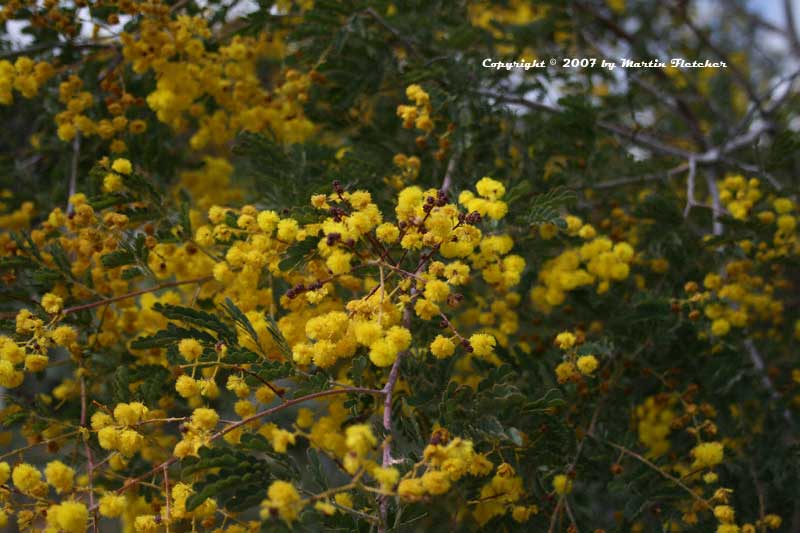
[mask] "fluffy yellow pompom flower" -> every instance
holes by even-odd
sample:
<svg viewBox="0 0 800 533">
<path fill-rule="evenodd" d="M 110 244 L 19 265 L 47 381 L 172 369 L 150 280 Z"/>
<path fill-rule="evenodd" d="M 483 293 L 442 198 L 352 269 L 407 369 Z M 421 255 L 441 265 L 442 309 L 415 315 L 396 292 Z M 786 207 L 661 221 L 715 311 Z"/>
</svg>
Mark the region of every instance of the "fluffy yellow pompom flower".
<svg viewBox="0 0 800 533">
<path fill-rule="evenodd" d="M 121 454 L 127 457 L 131 457 L 141 449 L 144 444 L 144 437 L 136 431 L 132 429 L 126 429 L 118 433 L 117 447 Z"/>
<path fill-rule="evenodd" d="M 708 442 L 706 443 L 702 443 L 694 447 L 691 453 L 695 460 L 693 466 L 695 468 L 713 467 L 721 463 L 724 458 L 724 448 L 722 444 L 718 442 Z"/>
<path fill-rule="evenodd" d="M 130 426 L 137 424 L 145 418 L 149 411 L 147 407 L 140 402 L 133 402 L 129 403 L 121 403 L 116 406 L 114 410 L 114 419 L 120 424 Z"/>
<path fill-rule="evenodd" d="M 110 193 L 117 192 L 123 188 L 123 183 L 122 179 L 118 174 L 112 173 L 108 173 L 103 180 L 103 190 Z"/>
<path fill-rule="evenodd" d="M 60 326 L 52 332 L 51 336 L 54 342 L 60 346 L 67 346 L 76 341 L 77 339 L 77 333 L 72 327 L 68 326 Z"/>
<path fill-rule="evenodd" d="M 354 452 L 357 456 L 362 457 L 368 453 L 377 443 L 377 440 L 368 424 L 357 424 L 348 427 L 346 430 L 346 445 L 349 451 Z"/>
<path fill-rule="evenodd" d="M 569 361 L 564 361 L 557 366 L 555 370 L 556 375 L 558 383 L 564 383 L 568 381 L 575 376 L 576 376 L 577 372 L 575 365 Z"/>
<path fill-rule="evenodd" d="M 442 471 L 434 470 L 429 470 L 423 475 L 421 479 L 423 487 L 429 494 L 436 495 L 443 494 L 450 489 L 450 481 L 448 475 Z"/>
<path fill-rule="evenodd" d="M 735 513 L 734 509 L 727 505 L 720 505 L 714 507 L 713 512 L 714 516 L 721 522 L 726 523 L 731 523 L 734 521 Z"/>
<path fill-rule="evenodd" d="M 112 169 L 116 172 L 122 174 L 127 175 L 131 174 L 132 170 L 132 163 L 127 159 L 121 158 L 119 159 L 115 159 L 112 165 Z"/>
<path fill-rule="evenodd" d="M 386 339 L 379 339 L 370 346 L 369 357 L 372 363 L 379 367 L 384 367 L 392 365 L 397 358 L 399 351 L 397 347 L 391 342 Z"/>
<path fill-rule="evenodd" d="M 61 297 L 51 293 L 47 293 L 42 297 L 41 304 L 47 313 L 51 314 L 55 314 L 59 313 L 62 309 L 63 305 L 63 301 Z"/>
<path fill-rule="evenodd" d="M 198 408 L 193 411 L 192 420 L 193 425 L 204 430 L 212 430 L 217 424 L 219 420 L 219 416 L 215 410 L 208 408 Z"/>
<path fill-rule="evenodd" d="M 473 353 L 478 356 L 485 357 L 492 355 L 496 342 L 495 338 L 491 335 L 487 334 L 474 334 L 468 339 L 473 349 Z"/>
<path fill-rule="evenodd" d="M 199 358 L 203 351 L 202 345 L 196 339 L 182 339 L 178 345 L 179 353 L 188 361 L 194 361 Z"/>
<path fill-rule="evenodd" d="M 598 366 L 598 362 L 594 355 L 584 355 L 579 357 L 577 361 L 577 367 L 580 372 L 585 375 L 590 375 L 596 370 Z"/>
<path fill-rule="evenodd" d="M 720 337 L 726 335 L 730 330 L 730 324 L 727 319 L 722 318 L 718 318 L 712 322 L 711 331 L 714 336 Z"/>
<path fill-rule="evenodd" d="M 57 505 L 51 506 L 47 512 L 47 524 L 58 530 L 67 533 L 84 533 L 88 524 L 88 510 L 83 503 L 72 501 L 66 501 Z"/>
<path fill-rule="evenodd" d="M 425 493 L 425 489 L 420 478 L 413 478 L 409 479 L 404 479 L 400 481 L 397 490 L 398 494 L 403 501 L 418 501 Z"/>
<path fill-rule="evenodd" d="M 427 282 L 425 287 L 424 294 L 425 298 L 430 301 L 436 303 L 444 301 L 450 293 L 449 287 L 446 282 L 438 280 L 432 280 Z"/>
<path fill-rule="evenodd" d="M 564 350 L 571 348 L 575 345 L 576 339 L 575 335 L 570 332 L 562 332 L 557 335 L 555 341 L 556 345 L 560 348 Z"/>
<path fill-rule="evenodd" d="M 436 357 L 440 359 L 446 358 L 452 356 L 455 350 L 455 345 L 451 340 L 441 335 L 438 335 L 431 344 L 430 347 L 431 353 Z"/>
<path fill-rule="evenodd" d="M 290 522 L 296 519 L 302 507 L 300 495 L 292 484 L 288 482 L 279 480 L 273 482 L 267 491 L 268 499 L 262 502 L 262 510 L 261 514 L 263 519 L 269 518 L 273 513 L 277 513 L 279 517 L 287 522 Z"/>
<path fill-rule="evenodd" d="M 331 272 L 335 275 L 344 274 L 351 271 L 351 266 L 350 262 L 352 257 L 352 254 L 336 250 L 330 255 L 326 261 L 326 265 Z"/>
<path fill-rule="evenodd" d="M 382 489 L 388 491 L 392 489 L 399 479 L 400 473 L 396 468 L 388 467 L 374 467 L 370 473 L 375 480 L 380 484 Z"/>
<path fill-rule="evenodd" d="M 383 223 L 376 228 L 376 235 L 379 241 L 386 243 L 394 243 L 399 237 L 400 232 L 398 228 L 395 224 L 389 223 Z"/>
<path fill-rule="evenodd" d="M 40 492 L 43 484 L 41 478 L 41 474 L 36 468 L 26 463 L 22 463 L 14 467 L 12 474 L 12 480 L 15 487 L 24 494 L 29 495 Z"/>
<path fill-rule="evenodd" d="M 99 512 L 102 516 L 112 518 L 120 516 L 124 511 L 126 507 L 126 501 L 124 495 L 117 495 L 113 493 L 108 493 L 101 497 L 99 501 Z"/>
<path fill-rule="evenodd" d="M 57 493 L 60 494 L 71 491 L 73 487 L 75 474 L 74 470 L 62 462 L 57 460 L 49 463 L 47 465 L 44 472 L 48 483 L 55 488 Z"/>
<path fill-rule="evenodd" d="M 200 386 L 198 382 L 189 376 L 183 375 L 177 379 L 175 388 L 179 395 L 184 398 L 190 398 L 200 394 Z"/>
<path fill-rule="evenodd" d="M 8 480 L 11 474 L 11 470 L 9 464 L 4 461 L 0 463 L 0 485 L 5 484 Z"/>
<path fill-rule="evenodd" d="M 572 490 L 572 480 L 567 476 L 563 474 L 559 474 L 554 477 L 552 482 L 553 488 L 556 493 L 560 495 L 564 495 L 569 494 Z"/>
<path fill-rule="evenodd" d="M 506 193 L 505 187 L 500 182 L 488 177 L 484 177 L 476 183 L 476 190 L 480 196 L 494 201 L 499 199 Z"/>
</svg>

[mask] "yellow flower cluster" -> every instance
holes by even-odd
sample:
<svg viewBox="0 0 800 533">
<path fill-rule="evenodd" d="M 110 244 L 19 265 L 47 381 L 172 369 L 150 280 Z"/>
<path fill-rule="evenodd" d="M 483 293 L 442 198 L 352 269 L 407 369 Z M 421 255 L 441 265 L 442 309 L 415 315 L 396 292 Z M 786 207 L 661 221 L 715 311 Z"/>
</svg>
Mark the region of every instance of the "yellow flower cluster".
<svg viewBox="0 0 800 533">
<path fill-rule="evenodd" d="M 397 492 L 401 499 L 408 502 L 418 501 L 426 495 L 440 495 L 448 492 L 453 484 L 466 475 L 479 477 L 487 475 L 491 470 L 493 465 L 485 456 L 474 451 L 472 442 L 457 437 L 453 438 L 445 429 L 437 429 L 431 437 L 431 443 L 426 446 L 421 462 L 401 480 L 397 487 Z M 417 475 L 417 468 L 426 468 L 422 475 Z"/>
<path fill-rule="evenodd" d="M 664 396 L 650 396 L 641 404 L 637 406 L 634 412 L 636 418 L 637 430 L 639 440 L 647 449 L 647 456 L 654 458 L 660 457 L 669 451 L 671 445 L 668 437 L 672 429 L 671 424 L 677 415 L 673 409 L 678 399 L 672 395 Z"/>
<path fill-rule="evenodd" d="M 591 354 L 583 354 L 578 352 L 575 347 L 584 337 L 582 332 L 577 336 L 570 332 L 561 332 L 556 336 L 555 343 L 564 353 L 564 359 L 555 369 L 556 376 L 559 383 L 565 383 L 569 381 L 579 381 L 581 375 L 586 376 L 591 376 L 597 368 L 599 363 L 596 357 Z"/>
<path fill-rule="evenodd" d="M 0 60 L 0 105 L 11 105 L 13 101 L 13 91 L 15 90 L 25 98 L 30 99 L 36 96 L 41 88 L 56 72 L 53 66 L 47 62 L 36 62 L 24 55 L 17 58 L 13 64 L 6 60 Z"/>
<path fill-rule="evenodd" d="M 416 128 L 430 134 L 434 127 L 434 123 L 430 116 L 432 110 L 430 102 L 429 94 L 423 90 L 421 86 L 414 84 L 407 87 L 406 91 L 406 95 L 408 99 L 414 102 L 414 105 L 399 105 L 397 108 L 397 116 L 403 119 L 403 128 Z"/>
<path fill-rule="evenodd" d="M 140 423 L 146 422 L 149 416 L 149 409 L 143 404 L 139 402 L 134 402 L 129 404 L 123 403 L 117 404 L 113 411 L 113 416 L 103 411 L 96 411 L 91 418 L 92 429 L 96 431 L 99 444 L 103 449 L 119 451 L 124 457 L 131 457 L 141 450 L 145 442 L 144 436 L 137 429 Z"/>
<path fill-rule="evenodd" d="M 538 275 L 538 283 L 531 291 L 531 297 L 535 305 L 544 312 L 549 312 L 552 308 L 563 304 L 566 298 L 566 293 L 582 287 L 597 284 L 597 294 L 605 294 L 609 289 L 611 283 L 626 280 L 630 273 L 630 266 L 636 257 L 631 244 L 625 241 L 614 244 L 608 237 L 596 236 L 596 231 L 591 225 L 585 224 L 577 217 L 569 216 L 566 219 L 568 227 L 568 234 L 578 236 L 588 241 L 579 248 L 571 248 L 544 263 Z"/>
</svg>

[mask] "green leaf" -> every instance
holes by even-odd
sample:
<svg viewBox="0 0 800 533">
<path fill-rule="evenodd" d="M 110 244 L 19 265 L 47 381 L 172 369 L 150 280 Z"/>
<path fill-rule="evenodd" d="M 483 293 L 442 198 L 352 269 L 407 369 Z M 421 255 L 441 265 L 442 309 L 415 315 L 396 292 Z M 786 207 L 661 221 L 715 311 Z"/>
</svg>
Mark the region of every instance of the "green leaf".
<svg viewBox="0 0 800 533">
<path fill-rule="evenodd" d="M 258 345 L 260 341 L 258 335 L 247 316 L 242 312 L 230 298 L 225 299 L 224 307 L 234 322 L 245 330 L 254 342 Z"/>
<path fill-rule="evenodd" d="M 524 216 L 524 220 L 530 225 L 539 224 L 555 224 L 562 228 L 566 227 L 561 215 L 563 209 L 577 201 L 577 196 L 575 192 L 569 189 L 558 187 L 543 194 L 535 196 L 530 200 L 530 206 L 527 212 Z"/>
<path fill-rule="evenodd" d="M 135 262 L 135 256 L 131 251 L 125 250 L 118 250 L 101 256 L 101 261 L 106 268 L 113 268 L 131 264 Z"/>
<path fill-rule="evenodd" d="M 195 329 L 180 328 L 171 323 L 169 323 L 166 329 L 149 336 L 139 337 L 131 342 L 131 348 L 138 349 L 165 348 L 186 338 L 193 338 L 208 344 L 214 344 L 217 340 L 207 332 Z"/>
<path fill-rule="evenodd" d="M 176 305 L 156 303 L 153 307 L 154 310 L 162 314 L 169 319 L 181 321 L 203 328 L 210 330 L 218 334 L 220 338 L 232 345 L 237 342 L 237 337 L 235 331 L 231 328 L 216 315 L 197 309 Z"/>
</svg>

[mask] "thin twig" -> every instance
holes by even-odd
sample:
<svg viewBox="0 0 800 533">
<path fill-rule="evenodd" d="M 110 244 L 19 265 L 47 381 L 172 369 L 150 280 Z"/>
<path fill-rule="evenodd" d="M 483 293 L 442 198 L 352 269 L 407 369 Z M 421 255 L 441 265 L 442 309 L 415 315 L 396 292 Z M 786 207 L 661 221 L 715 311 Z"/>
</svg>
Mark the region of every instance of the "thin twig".
<svg viewBox="0 0 800 533">
<path fill-rule="evenodd" d="M 377 22 L 386 29 L 410 52 L 417 57 L 421 57 L 422 55 L 413 43 L 407 38 L 396 28 L 391 25 L 373 8 L 369 7 L 363 11 L 373 18 Z"/>
<path fill-rule="evenodd" d="M 454 152 L 451 157 L 448 163 L 446 170 L 445 175 L 442 182 L 441 190 L 444 192 L 448 192 L 452 184 L 453 175 L 457 167 L 460 153 Z"/>
<path fill-rule="evenodd" d="M 88 495 L 90 508 L 94 508 L 94 487 L 93 489 L 94 465 L 93 455 L 89 443 L 89 437 L 87 419 L 87 395 L 85 379 L 81 374 L 80 381 L 81 407 L 80 425 L 82 429 L 81 436 L 84 445 L 84 449 L 87 459 Z M 92 531 L 98 533 L 98 520 L 97 511 L 93 512 Z"/>
<path fill-rule="evenodd" d="M 588 433 L 587 435 L 597 441 L 606 444 L 639 461 L 658 473 L 663 477 L 671 481 L 684 490 L 707 509 L 711 509 L 711 505 L 703 498 L 693 491 L 679 479 L 668 473 L 641 455 L 613 442 L 601 439 L 597 437 L 592 433 Z"/>
<path fill-rule="evenodd" d="M 694 157 L 689 157 L 689 170 L 687 180 L 687 200 L 683 215 L 685 219 L 689 216 L 691 209 L 697 205 L 694 192 L 695 188 L 696 163 Z"/>
<path fill-rule="evenodd" d="M 713 228 L 713 235 L 718 236 L 722 234 L 724 229 L 723 224 L 719 221 L 719 217 L 722 212 L 720 194 L 715 179 L 711 173 L 706 173 L 706 182 L 711 198 L 712 206 Z"/>
<path fill-rule="evenodd" d="M 68 215 L 70 215 L 74 212 L 74 207 L 71 202 L 71 198 L 76 192 L 78 167 L 80 152 L 80 134 L 78 131 L 73 140 L 73 152 L 70 167 L 69 181 L 68 185 L 67 204 L 66 210 Z"/>
<path fill-rule="evenodd" d="M 349 387 L 338 389 L 330 389 L 310 394 L 296 398 L 290 399 L 274 407 L 266 409 L 227 426 L 218 431 L 209 437 L 208 444 L 215 441 L 232 431 L 238 428 L 254 421 L 281 411 L 291 406 L 322 397 L 339 394 L 359 394 L 385 395 L 383 390 L 360 387 Z M 177 462 L 180 458 L 173 456 L 145 473 L 135 478 L 127 480 L 124 485 L 115 491 L 117 495 L 123 494 L 148 478 Z"/>
<path fill-rule="evenodd" d="M 186 284 L 198 283 L 202 284 L 213 279 L 212 275 L 184 280 L 178 280 L 164 283 L 147 288 L 131 292 L 118 296 L 100 300 L 67 308 L 61 311 L 64 315 L 81 311 L 128 299 L 148 293 L 157 291 L 166 288 L 174 287 Z"/>
</svg>

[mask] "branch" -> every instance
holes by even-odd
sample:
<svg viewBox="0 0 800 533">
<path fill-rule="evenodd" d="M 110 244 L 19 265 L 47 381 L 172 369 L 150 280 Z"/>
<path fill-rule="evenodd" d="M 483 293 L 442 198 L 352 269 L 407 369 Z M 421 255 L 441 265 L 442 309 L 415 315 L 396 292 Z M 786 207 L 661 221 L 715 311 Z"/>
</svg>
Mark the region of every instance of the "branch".
<svg viewBox="0 0 800 533">
<path fill-rule="evenodd" d="M 331 389 L 309 394 L 298 398 L 290 399 L 274 407 L 261 411 L 241 420 L 229 425 L 215 433 L 208 438 L 208 443 L 215 441 L 232 431 L 242 426 L 259 419 L 283 410 L 294 405 L 318 398 L 338 394 L 359 393 L 377 395 L 383 395 L 385 391 L 381 390 L 359 387 L 347 387 L 349 388 Z M 162 471 L 178 461 L 178 457 L 174 456 L 151 469 L 151 470 L 135 478 L 126 481 L 125 484 L 116 491 L 117 496 L 123 494 L 149 477 Z M 97 506 L 95 506 L 89 511 L 94 511 Z"/>
<path fill-rule="evenodd" d="M 166 288 L 174 287 L 186 284 L 198 283 L 202 284 L 213 279 L 212 275 L 184 280 L 178 280 L 164 283 L 147 288 L 135 291 L 118 296 L 100 300 L 67 308 L 61 311 L 64 315 L 101 306 L 139 296 L 148 293 L 157 291 Z"/>
<path fill-rule="evenodd" d="M 40 43 L 23 49 L 11 50 L 0 53 L 0 59 L 10 59 L 22 56 L 33 54 L 58 48 L 70 48 L 78 50 L 85 49 L 99 49 L 108 48 L 114 46 L 113 44 L 89 43 L 80 43 L 60 42 L 56 42 Z"/>
<path fill-rule="evenodd" d="M 397 29 L 391 25 L 373 8 L 369 7 L 364 12 L 373 18 L 377 22 L 386 29 L 410 52 L 417 57 L 421 57 L 422 55 L 413 43 L 407 38 Z"/>
<path fill-rule="evenodd" d="M 441 191 L 448 192 L 452 184 L 452 178 L 458 164 L 459 157 L 459 153 L 454 152 L 451 157 L 448 163 L 446 170 L 445 175 L 442 182 Z"/>
<path fill-rule="evenodd" d="M 87 457 L 88 496 L 89 500 L 89 507 L 94 509 L 94 487 L 93 489 L 94 465 L 93 455 L 89 443 L 89 435 L 87 421 L 87 396 L 85 378 L 81 374 L 80 381 L 81 413 L 80 417 L 81 437 L 83 441 L 85 453 Z M 98 533 L 98 521 L 97 512 L 93 513 L 92 529 L 93 533 Z"/>
<path fill-rule="evenodd" d="M 791 47 L 795 54 L 800 56 L 800 39 L 795 22 L 793 4 L 793 0 L 784 0 L 783 4 L 787 27 L 787 37 L 791 46 Z"/>
<path fill-rule="evenodd" d="M 80 154 L 80 134 L 78 131 L 73 140 L 73 153 L 70 166 L 69 180 L 67 198 L 67 214 L 70 215 L 74 212 L 74 207 L 71 202 L 72 196 L 76 193 L 77 181 L 78 166 Z"/>
<path fill-rule="evenodd" d="M 697 205 L 694 194 L 695 186 L 696 163 L 694 158 L 689 158 L 689 171 L 687 181 L 687 200 L 683 215 L 685 219 L 689 216 L 691 209 Z"/>
<path fill-rule="evenodd" d="M 722 224 L 719 220 L 719 216 L 722 211 L 720 196 L 717 184 L 712 175 L 707 173 L 706 176 L 706 181 L 712 201 L 713 235 L 718 236 L 722 234 L 724 229 Z"/>
<path fill-rule="evenodd" d="M 592 433 L 588 433 L 587 435 L 597 441 L 613 447 L 622 453 L 635 459 L 657 472 L 663 477 L 671 481 L 681 488 L 689 494 L 704 507 L 711 510 L 711 505 L 703 498 L 693 491 L 679 479 L 668 473 L 641 455 L 613 442 L 600 439 Z"/>
<path fill-rule="evenodd" d="M 744 341 L 744 345 L 749 355 L 755 369 L 760 374 L 763 385 L 769 392 L 772 399 L 777 401 L 781 400 L 781 396 L 775 387 L 766 370 L 764 360 L 752 339 L 749 338 Z M 792 423 L 791 414 L 788 409 L 784 409 L 783 415 L 787 422 Z"/>
</svg>

